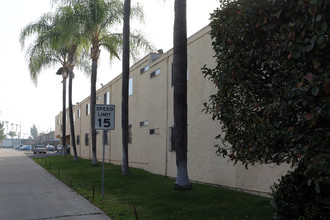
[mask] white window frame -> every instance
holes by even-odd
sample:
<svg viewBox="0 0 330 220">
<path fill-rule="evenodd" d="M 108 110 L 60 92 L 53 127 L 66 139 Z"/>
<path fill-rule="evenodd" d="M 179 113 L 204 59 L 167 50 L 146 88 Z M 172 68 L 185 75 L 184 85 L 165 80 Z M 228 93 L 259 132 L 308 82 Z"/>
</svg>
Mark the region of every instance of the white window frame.
<svg viewBox="0 0 330 220">
<path fill-rule="evenodd" d="M 133 78 L 131 78 L 133 77 L 129 78 L 129 89 L 128 94 L 130 97 L 133 93 Z"/>
<path fill-rule="evenodd" d="M 147 120 L 143 121 L 140 122 L 140 127 L 145 127 L 149 125 L 149 121 Z"/>
<path fill-rule="evenodd" d="M 86 105 L 86 115 L 90 115 L 90 103 L 89 103 L 87 104 Z"/>
<path fill-rule="evenodd" d="M 104 95 L 105 97 L 104 104 L 109 105 L 110 105 L 110 91 L 106 92 Z"/>
<path fill-rule="evenodd" d="M 159 75 L 160 75 L 161 72 L 159 67 L 158 69 L 154 71 L 151 73 L 150 74 L 150 79 L 151 79 Z"/>
<path fill-rule="evenodd" d="M 140 74 L 142 74 L 146 72 L 150 69 L 149 65 L 147 65 L 141 69 L 140 70 Z"/>
</svg>

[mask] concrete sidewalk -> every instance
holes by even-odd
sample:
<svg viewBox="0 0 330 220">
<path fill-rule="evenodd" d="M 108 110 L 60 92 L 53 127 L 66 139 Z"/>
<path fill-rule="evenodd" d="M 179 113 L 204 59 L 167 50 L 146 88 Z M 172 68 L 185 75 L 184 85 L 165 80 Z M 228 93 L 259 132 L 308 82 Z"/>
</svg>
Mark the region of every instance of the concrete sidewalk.
<svg viewBox="0 0 330 220">
<path fill-rule="evenodd" d="M 0 220 L 45 220 L 49 219 L 64 220 L 110 220 L 110 218 L 102 211 L 61 182 L 29 158 L 23 152 L 10 149 L 0 149 Z"/>
</svg>

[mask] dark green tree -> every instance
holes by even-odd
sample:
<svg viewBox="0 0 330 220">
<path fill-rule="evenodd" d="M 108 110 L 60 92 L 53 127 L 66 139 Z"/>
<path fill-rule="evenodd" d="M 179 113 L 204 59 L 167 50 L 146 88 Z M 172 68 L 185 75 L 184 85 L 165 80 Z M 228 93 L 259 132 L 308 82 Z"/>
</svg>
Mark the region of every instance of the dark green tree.
<svg viewBox="0 0 330 220">
<path fill-rule="evenodd" d="M 17 135 L 15 131 L 11 131 L 7 134 L 11 137 L 12 142 L 11 140 L 12 144 L 12 146 L 14 146 L 13 139 L 16 135 Z"/>
<path fill-rule="evenodd" d="M 240 161 L 247 166 L 258 162 L 280 164 L 284 162 L 290 163 L 294 171 L 282 180 L 279 185 L 275 185 L 273 194 L 277 208 L 277 215 L 286 218 L 324 219 L 329 216 L 330 162 L 330 120 L 329 95 L 330 91 L 329 18 L 330 4 L 325 0 L 312 0 L 308 1 L 294 0 L 283 1 L 279 0 L 272 1 L 264 0 L 251 1 L 247 0 L 220 1 L 222 6 L 211 15 L 211 34 L 216 61 L 215 69 L 204 68 L 202 73 L 216 85 L 217 92 L 210 96 L 209 102 L 205 104 L 205 112 L 221 122 L 221 132 L 216 138 L 224 143 L 216 145 L 218 154 L 228 157 L 236 162 Z M 284 215 L 289 211 L 298 215 L 288 217 Z M 310 186 L 313 191 L 305 190 L 303 186 Z M 287 208 L 284 212 L 283 205 Z"/>
<path fill-rule="evenodd" d="M 4 130 L 4 123 L 0 123 L 0 142 L 2 142 L 2 141 L 6 136 L 4 132 L 5 128 Z"/>
<path fill-rule="evenodd" d="M 34 123 L 33 125 L 30 129 L 30 133 L 32 138 L 35 140 L 37 140 L 39 135 L 38 132 L 38 130 L 36 126 L 35 125 Z"/>
</svg>

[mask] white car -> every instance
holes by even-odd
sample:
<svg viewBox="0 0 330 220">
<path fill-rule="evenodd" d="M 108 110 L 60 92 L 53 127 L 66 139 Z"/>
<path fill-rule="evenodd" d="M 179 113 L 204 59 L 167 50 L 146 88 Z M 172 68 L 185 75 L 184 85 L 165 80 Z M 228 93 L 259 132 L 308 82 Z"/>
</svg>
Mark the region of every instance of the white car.
<svg viewBox="0 0 330 220">
<path fill-rule="evenodd" d="M 48 144 L 46 146 L 47 151 L 54 151 L 55 149 L 56 148 L 52 145 Z"/>
<path fill-rule="evenodd" d="M 20 150 L 20 147 L 24 146 L 21 144 L 16 146 L 12 149 L 16 150 Z"/>
<path fill-rule="evenodd" d="M 56 149 L 57 151 L 61 151 L 63 149 L 62 145 L 58 144 Z"/>
<path fill-rule="evenodd" d="M 29 146 L 27 145 L 23 145 L 19 147 L 19 150 L 27 150 L 25 149 Z"/>
<path fill-rule="evenodd" d="M 46 149 L 45 145 L 40 144 L 36 144 L 38 145 L 33 146 L 33 152 L 34 154 L 38 153 L 42 153 L 46 154 L 47 149 Z"/>
</svg>

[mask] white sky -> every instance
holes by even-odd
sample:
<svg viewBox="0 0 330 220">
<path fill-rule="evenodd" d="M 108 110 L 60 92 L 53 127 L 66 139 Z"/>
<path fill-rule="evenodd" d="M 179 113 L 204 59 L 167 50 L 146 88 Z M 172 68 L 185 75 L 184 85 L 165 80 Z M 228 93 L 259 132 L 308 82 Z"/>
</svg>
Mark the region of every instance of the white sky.
<svg viewBox="0 0 330 220">
<path fill-rule="evenodd" d="M 62 91 L 61 76 L 56 75 L 56 70 L 61 66 L 56 66 L 42 71 L 38 79 L 37 88 L 31 80 L 25 56 L 25 51 L 22 50 L 19 41 L 19 34 L 22 28 L 31 22 L 35 22 L 41 15 L 52 10 L 49 0 L 0 0 L 0 25 L 1 29 L 0 38 L 1 47 L 0 48 L 0 121 L 8 121 L 8 131 L 12 130 L 16 131 L 16 123 L 18 132 L 21 123 L 22 134 L 21 138 L 27 138 L 30 134 L 30 128 L 35 124 L 39 132 L 48 132 L 55 129 L 55 116 L 62 110 Z M 140 28 L 157 49 L 163 49 L 165 52 L 172 48 L 173 40 L 174 0 L 140 0 L 139 3 L 144 6 L 145 18 L 145 24 Z M 187 0 L 187 15 L 188 37 L 198 31 L 209 23 L 209 14 L 220 5 L 218 0 L 205 0 L 201 1 L 193 0 Z M 121 73 L 121 61 L 114 61 L 111 65 L 107 59 L 108 55 L 105 51 L 102 51 L 98 71 L 97 90 L 101 83 L 106 84 Z M 81 101 L 90 95 L 90 79 L 83 74 L 75 70 L 75 78 L 73 82 L 73 104 Z M 138 1 L 132 0 L 132 5 Z M 142 58 L 147 54 L 142 54 Z"/>
</svg>

